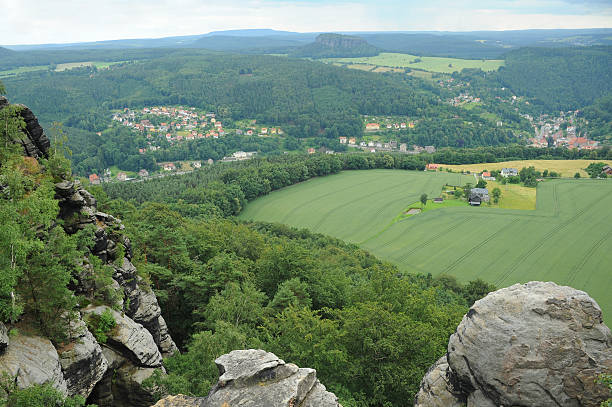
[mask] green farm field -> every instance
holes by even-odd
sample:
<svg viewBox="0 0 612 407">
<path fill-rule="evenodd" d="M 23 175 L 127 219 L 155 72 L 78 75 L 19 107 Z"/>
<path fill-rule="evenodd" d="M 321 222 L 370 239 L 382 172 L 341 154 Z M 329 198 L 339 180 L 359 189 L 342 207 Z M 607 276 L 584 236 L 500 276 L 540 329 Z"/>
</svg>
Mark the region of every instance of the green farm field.
<svg viewBox="0 0 612 407">
<path fill-rule="evenodd" d="M 330 58 L 323 60 L 330 63 L 355 64 L 386 67 L 391 67 L 412 68 L 426 71 L 444 73 L 451 73 L 455 71 L 460 71 L 466 68 L 479 68 L 485 71 L 495 71 L 505 64 L 503 60 L 473 60 L 453 58 L 433 57 L 420 57 L 415 55 L 398 53 L 380 53 L 379 55 L 371 57 L 341 58 Z M 420 62 L 413 62 L 419 58 Z"/>
<path fill-rule="evenodd" d="M 587 291 L 602 306 L 607 324 L 612 322 L 612 221 L 609 210 L 612 206 L 612 180 L 549 180 L 538 185 L 536 210 L 524 210 L 461 206 L 450 206 L 407 217 L 401 216 L 407 208 L 420 206 L 419 197 L 424 192 L 430 197 L 438 197 L 444 184 L 459 185 L 474 181 L 474 177 L 454 173 L 389 170 L 350 171 L 312 180 L 277 191 L 249 203 L 240 216 L 243 220 L 256 220 L 282 223 L 330 235 L 359 245 L 382 259 L 396 264 L 402 271 L 453 275 L 463 282 L 481 278 L 500 287 L 533 280 L 552 281 Z"/>
</svg>

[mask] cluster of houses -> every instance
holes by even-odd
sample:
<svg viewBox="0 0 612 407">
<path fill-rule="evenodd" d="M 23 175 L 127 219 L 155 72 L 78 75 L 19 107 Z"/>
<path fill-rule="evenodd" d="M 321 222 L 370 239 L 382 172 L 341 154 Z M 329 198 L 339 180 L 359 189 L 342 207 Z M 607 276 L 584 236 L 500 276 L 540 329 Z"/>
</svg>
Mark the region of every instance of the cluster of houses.
<svg viewBox="0 0 612 407">
<path fill-rule="evenodd" d="M 559 116 L 554 117 L 544 114 L 536 120 L 527 115 L 523 116 L 531 121 L 534 127 L 535 135 L 530 141 L 530 145 L 534 147 L 544 148 L 549 147 L 565 147 L 570 149 L 587 150 L 593 150 L 600 147 L 599 142 L 589 139 L 586 134 L 578 133 L 576 124 L 578 120 L 577 118 L 578 110 L 574 111 L 560 112 Z"/>
<path fill-rule="evenodd" d="M 144 169 L 139 170 L 136 177 L 130 178 L 126 172 L 122 171 L 118 172 L 114 178 L 112 175 L 110 169 L 105 169 L 102 176 L 100 176 L 94 172 L 88 176 L 90 184 L 97 185 L 108 182 L 117 181 L 121 182 L 128 181 L 147 179 L 152 177 L 148 170 Z M 157 174 L 158 177 L 163 176 L 168 173 L 177 171 L 177 167 L 175 163 L 171 162 L 164 163 L 160 163 L 160 167 L 162 172 Z M 190 172 L 189 168 L 190 166 L 192 170 L 202 168 L 202 161 L 189 161 L 187 166 L 187 170 L 183 170 L 181 173 Z M 207 162 L 210 166 L 215 162 L 211 158 Z"/>
<path fill-rule="evenodd" d="M 140 110 L 131 110 L 127 108 L 112 115 L 112 120 L 135 131 L 146 134 L 147 140 L 147 147 L 138 149 L 142 155 L 148 151 L 154 151 L 160 148 L 159 140 L 164 140 L 170 143 L 174 143 L 198 139 L 211 138 L 217 139 L 228 134 L 228 130 L 224 128 L 223 123 L 217 119 L 215 113 L 209 112 L 205 113 L 199 112 L 194 108 L 172 107 L 160 106 L 162 107 L 146 107 Z M 285 134 L 281 128 L 256 126 L 256 121 L 252 120 L 251 125 L 241 129 L 233 129 L 237 135 L 258 135 L 262 137 Z"/>
<path fill-rule="evenodd" d="M 395 122 L 391 123 L 381 124 L 375 122 L 365 123 L 365 132 L 374 132 L 384 130 L 396 130 L 411 129 L 415 127 L 415 122 L 411 121 L 412 122 L 401 122 L 399 123 Z"/>
<path fill-rule="evenodd" d="M 392 140 L 388 142 L 368 141 L 363 141 L 358 144 L 360 145 L 353 145 L 354 147 L 358 147 L 365 151 L 372 152 L 398 152 L 408 154 L 419 154 L 423 152 L 434 153 L 437 149 L 433 146 L 423 146 L 413 145 L 411 150 L 406 143 L 402 143 L 398 145 L 398 141 Z"/>
<path fill-rule="evenodd" d="M 258 153 L 253 151 L 251 152 L 238 151 L 236 152 L 235 152 L 231 155 L 223 158 L 221 161 L 224 162 L 240 161 L 247 160 L 254 158 L 257 154 Z"/>
<path fill-rule="evenodd" d="M 463 105 L 469 103 L 477 103 L 481 102 L 481 98 L 472 96 L 469 93 L 463 92 L 461 94 L 450 99 L 447 102 L 453 106 L 458 106 Z"/>
</svg>

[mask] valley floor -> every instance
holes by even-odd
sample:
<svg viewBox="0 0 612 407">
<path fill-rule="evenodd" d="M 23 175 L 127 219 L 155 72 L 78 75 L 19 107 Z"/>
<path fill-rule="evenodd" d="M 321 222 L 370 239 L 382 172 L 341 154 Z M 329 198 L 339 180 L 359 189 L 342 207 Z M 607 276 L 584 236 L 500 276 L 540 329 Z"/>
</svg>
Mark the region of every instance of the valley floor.
<svg viewBox="0 0 612 407">
<path fill-rule="evenodd" d="M 422 192 L 431 197 L 439 196 L 444 184 L 463 185 L 474 180 L 473 176 L 441 172 L 432 173 L 392 170 L 346 171 L 340 174 L 315 179 L 274 192 L 247 205 L 240 218 L 283 223 L 323 233 L 355 243 L 406 271 L 437 275 L 448 273 L 463 281 L 481 278 L 500 287 L 533 280 L 552 281 L 587 291 L 602 307 L 607 323 L 612 322 L 612 298 L 609 294 L 612 278 L 609 267 L 612 262 L 612 220 L 609 216 L 609 209 L 612 205 L 612 183 L 608 180 L 550 180 L 538 184 L 536 210 L 499 209 L 486 207 L 452 206 L 398 219 L 399 215 L 417 202 Z"/>
</svg>

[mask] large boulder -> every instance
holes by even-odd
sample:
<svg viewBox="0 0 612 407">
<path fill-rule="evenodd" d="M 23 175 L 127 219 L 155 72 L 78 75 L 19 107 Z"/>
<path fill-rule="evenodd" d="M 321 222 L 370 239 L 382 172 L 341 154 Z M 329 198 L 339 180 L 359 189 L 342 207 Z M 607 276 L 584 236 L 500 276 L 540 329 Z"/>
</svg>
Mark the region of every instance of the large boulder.
<svg viewBox="0 0 612 407">
<path fill-rule="evenodd" d="M 273 354 L 262 350 L 250 350 L 236 350 L 220 357 L 216 361 L 220 374 L 219 380 L 206 398 L 192 398 L 184 396 L 170 396 L 158 402 L 155 406 L 180 407 L 198 406 L 205 407 L 220 407 L 233 406 L 256 407 L 262 406 L 271 407 L 291 407 L 295 406 L 314 407 L 339 407 L 336 395 L 326 391 L 325 387 L 316 379 L 316 370 L 305 368 L 300 368 L 293 364 L 287 364 Z"/>
<path fill-rule="evenodd" d="M 466 400 L 468 406 L 527 406 L 556 407 L 597 406 L 610 395 L 607 387 L 594 383 L 599 374 L 612 371 L 612 335 L 609 328 L 603 323 L 601 310 L 595 301 L 582 291 L 548 282 L 532 282 L 525 284 L 518 284 L 497 291 L 476 302 L 466 315 L 448 342 L 448 369 L 446 376 L 451 385 L 449 394 L 460 395 L 459 399 Z M 417 401 L 419 406 L 436 406 L 435 402 L 423 403 L 420 395 Z M 435 370 L 424 377 L 424 382 L 434 380 Z"/>
<path fill-rule="evenodd" d="M 151 334 L 142 325 L 137 323 L 128 317 L 106 306 L 91 306 L 81 310 L 86 317 L 92 314 L 100 315 L 105 312 L 111 312 L 117 326 L 108 333 L 107 345 L 115 351 L 131 361 L 135 366 L 144 367 L 160 367 L 162 363 L 162 357 L 156 344 Z"/>
<path fill-rule="evenodd" d="M 0 356 L 0 372 L 8 374 L 12 378 L 19 388 L 25 388 L 37 384 L 44 384 L 49 383 L 63 393 L 67 395 L 67 384 L 63 376 L 58 354 L 54 346 L 48 339 L 40 337 L 34 336 L 15 335 L 11 340 L 4 354 Z"/>
<path fill-rule="evenodd" d="M 103 354 L 100 346 L 93 336 L 87 329 L 84 322 L 80 319 L 71 324 L 70 337 L 68 343 L 57 349 L 59 354 L 62 371 L 67 384 L 67 390 L 69 395 L 80 395 L 86 398 L 90 394 L 94 387 L 103 377 L 108 367 L 107 361 Z"/>
</svg>

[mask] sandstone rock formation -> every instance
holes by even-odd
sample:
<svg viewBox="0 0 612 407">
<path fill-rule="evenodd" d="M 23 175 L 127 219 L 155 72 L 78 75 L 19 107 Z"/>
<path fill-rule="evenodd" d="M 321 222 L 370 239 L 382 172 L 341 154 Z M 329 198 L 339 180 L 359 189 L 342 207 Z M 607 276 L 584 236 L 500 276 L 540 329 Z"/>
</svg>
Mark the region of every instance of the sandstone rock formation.
<svg viewBox="0 0 612 407">
<path fill-rule="evenodd" d="M 21 144 L 24 148 L 25 155 L 36 158 L 47 157 L 50 143 L 38 121 L 32 111 L 24 105 L 17 105 L 20 109 L 19 115 L 22 117 L 26 125 L 19 140 L 14 141 Z M 9 105 L 8 99 L 0 95 L 0 110 Z"/>
<path fill-rule="evenodd" d="M 67 385 L 62 372 L 59 356 L 54 346 L 48 339 L 40 337 L 32 336 L 16 335 L 10 339 L 10 342 L 4 354 L 0 356 L 0 372 L 4 372 L 14 379 L 16 384 L 20 387 L 24 388 L 36 384 L 41 384 L 50 383 L 64 394 L 68 394 L 67 389 Z"/>
<path fill-rule="evenodd" d="M 177 348 L 169 333 L 154 293 L 143 285 L 131 260 L 132 256 L 131 241 L 123 234 L 124 226 L 120 220 L 97 210 L 95 198 L 76 181 L 65 180 L 55 185 L 55 196 L 59 203 L 61 224 L 69 235 L 90 227 L 93 231 L 93 240 L 89 255 L 82 259 L 80 270 L 70 288 L 77 294 L 90 299 L 100 294 L 93 275 L 92 255 L 114 270 L 110 287 L 105 287 L 113 307 L 124 312 L 112 311 L 118 327 L 102 349 L 82 321 L 76 321 L 71 330 L 69 341 L 56 350 L 50 342 L 43 338 L 19 336 L 8 339 L 4 325 L 0 326 L 0 372 L 6 372 L 16 377 L 18 385 L 23 387 L 35 383 L 51 382 L 68 395 L 80 394 L 101 407 L 118 405 L 128 392 L 135 399 L 124 405 L 149 406 L 153 396 L 149 391 L 142 388 L 142 381 L 161 365 L 162 357 L 172 355 Z M 48 156 L 50 142 L 33 113 L 26 106 L 18 106 L 20 114 L 26 125 L 16 142 L 23 146 L 25 155 L 36 159 Z M 106 307 L 92 307 L 82 310 L 84 314 L 102 312 Z M 0 96 L 0 110 L 9 106 L 7 99 Z"/>
<path fill-rule="evenodd" d="M 88 307 L 83 310 L 84 315 L 88 316 L 92 314 L 100 315 L 106 311 L 110 311 L 115 321 L 116 326 L 108 335 L 107 345 L 112 349 L 118 350 L 121 355 L 133 362 L 135 366 L 148 367 L 160 367 L 162 362 L 162 357 L 156 345 L 150 332 L 145 329 L 142 325 L 106 306 L 98 306 L 96 307 Z"/>
<path fill-rule="evenodd" d="M 219 369 L 220 375 L 218 383 L 214 387 L 206 398 L 195 398 L 183 396 L 170 396 L 158 402 L 156 407 L 188 407 L 192 406 L 209 407 L 242 406 L 249 407 L 291 407 L 295 406 L 314 407 L 339 407 L 337 396 L 329 392 L 325 388 L 317 379 L 315 369 L 301 368 L 293 364 L 287 364 L 272 353 L 261 350 L 252 350 L 236 350 L 220 357 L 215 362 Z"/>
<path fill-rule="evenodd" d="M 467 407 L 496 406 L 597 406 L 609 396 L 606 386 L 595 385 L 595 379 L 600 373 L 612 371 L 612 335 L 609 328 L 603 323 L 601 310 L 595 301 L 582 291 L 548 282 L 532 282 L 525 284 L 518 284 L 499 290 L 476 302 L 466 315 L 448 342 L 448 369 L 440 361 L 428 373 L 423 380 L 415 405 L 423 407 L 440 405 L 435 401 L 446 397 L 454 403 L 467 403 Z"/>
<path fill-rule="evenodd" d="M 67 384 L 67 393 L 71 395 L 79 395 L 87 397 L 106 372 L 108 365 L 100 346 L 94 337 L 87 329 L 82 319 L 79 319 L 72 324 L 67 344 L 57 349 L 59 354 L 62 371 Z"/>
<path fill-rule="evenodd" d="M 427 372 L 421 383 L 421 388 L 416 398 L 415 407 L 461 407 L 465 405 L 465 402 L 462 402 L 462 395 L 454 390 L 450 380 L 449 367 L 446 355 L 436 362 Z"/>
</svg>

